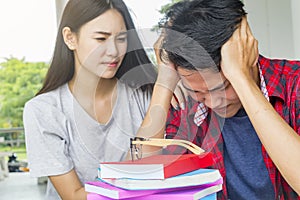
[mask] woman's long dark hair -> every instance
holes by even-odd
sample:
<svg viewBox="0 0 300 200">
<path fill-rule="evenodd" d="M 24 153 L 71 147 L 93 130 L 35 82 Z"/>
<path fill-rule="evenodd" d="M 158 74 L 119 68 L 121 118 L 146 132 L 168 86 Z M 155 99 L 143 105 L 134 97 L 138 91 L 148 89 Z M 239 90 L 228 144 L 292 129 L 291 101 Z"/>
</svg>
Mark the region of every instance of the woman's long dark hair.
<svg viewBox="0 0 300 200">
<path fill-rule="evenodd" d="M 74 53 L 65 45 L 62 33 L 63 27 L 69 27 L 73 32 L 78 33 L 81 27 L 85 24 L 112 8 L 118 10 L 123 16 L 127 29 L 130 33 L 128 39 L 127 52 L 119 69 L 116 74 L 116 78 L 122 78 L 124 82 L 132 86 L 148 87 L 150 83 L 154 83 L 156 79 L 156 72 L 144 49 L 136 31 L 135 27 L 127 7 L 122 0 L 69 0 L 64 10 L 58 30 L 54 52 L 51 63 L 41 90 L 37 94 L 37 95 L 54 90 L 60 86 L 70 81 L 74 74 Z M 122 76 L 131 70 L 134 71 L 134 75 L 131 72 L 129 76 Z"/>
</svg>

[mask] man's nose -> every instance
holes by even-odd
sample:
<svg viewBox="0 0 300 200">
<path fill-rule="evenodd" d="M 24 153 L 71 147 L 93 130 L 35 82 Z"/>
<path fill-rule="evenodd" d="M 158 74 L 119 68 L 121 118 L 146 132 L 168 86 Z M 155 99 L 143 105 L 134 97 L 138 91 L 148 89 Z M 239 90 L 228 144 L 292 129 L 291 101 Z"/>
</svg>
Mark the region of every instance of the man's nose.
<svg viewBox="0 0 300 200">
<path fill-rule="evenodd" d="M 206 96 L 205 94 L 204 104 L 208 107 L 212 109 L 220 107 L 222 104 L 222 98 L 220 96 L 208 94 Z"/>
</svg>

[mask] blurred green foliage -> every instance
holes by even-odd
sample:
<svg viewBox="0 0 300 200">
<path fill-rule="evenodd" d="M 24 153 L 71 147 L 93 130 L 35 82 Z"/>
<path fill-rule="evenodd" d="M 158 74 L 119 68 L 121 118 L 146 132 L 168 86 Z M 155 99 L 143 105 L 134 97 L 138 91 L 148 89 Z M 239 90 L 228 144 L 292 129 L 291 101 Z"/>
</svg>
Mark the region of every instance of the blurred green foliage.
<svg viewBox="0 0 300 200">
<path fill-rule="evenodd" d="M 41 87 L 46 73 L 48 68 L 49 64 L 44 62 L 27 62 L 23 59 L 19 59 L 12 57 L 1 63 L 0 64 L 0 128 L 23 127 L 22 117 L 23 113 L 23 109 L 25 102 L 35 96 L 35 95 Z"/>
</svg>

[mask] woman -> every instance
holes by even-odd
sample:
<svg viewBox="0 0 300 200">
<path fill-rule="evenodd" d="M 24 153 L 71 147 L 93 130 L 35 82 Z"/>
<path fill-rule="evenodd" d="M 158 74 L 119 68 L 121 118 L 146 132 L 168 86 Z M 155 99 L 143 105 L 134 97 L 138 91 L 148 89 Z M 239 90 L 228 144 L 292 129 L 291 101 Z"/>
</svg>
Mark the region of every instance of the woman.
<svg viewBox="0 0 300 200">
<path fill-rule="evenodd" d="M 24 124 L 29 165 L 31 175 L 37 177 L 48 176 L 50 180 L 47 189 L 46 199 L 86 199 L 86 194 L 83 186 L 84 182 L 96 179 L 99 162 L 104 161 L 119 161 L 125 158 L 129 148 L 129 138 L 134 137 L 138 132 L 142 132 L 148 129 L 145 134 L 153 132 L 155 136 L 162 137 L 162 128 L 157 125 L 153 126 L 151 117 L 145 117 L 150 101 L 152 88 L 148 85 L 156 80 L 156 72 L 148 59 L 135 30 L 134 25 L 125 4 L 120 0 L 69 0 L 64 11 L 58 33 L 53 58 L 43 86 L 36 96 L 26 103 L 24 110 Z M 158 99 L 159 93 L 166 94 L 164 98 L 170 99 L 172 93 L 161 84 L 154 87 L 156 93 L 151 103 L 155 108 L 155 103 Z M 163 125 L 164 121 L 157 118 L 159 125 Z M 155 113 L 159 109 L 153 109 Z M 165 115 L 161 115 L 164 120 Z"/>
</svg>

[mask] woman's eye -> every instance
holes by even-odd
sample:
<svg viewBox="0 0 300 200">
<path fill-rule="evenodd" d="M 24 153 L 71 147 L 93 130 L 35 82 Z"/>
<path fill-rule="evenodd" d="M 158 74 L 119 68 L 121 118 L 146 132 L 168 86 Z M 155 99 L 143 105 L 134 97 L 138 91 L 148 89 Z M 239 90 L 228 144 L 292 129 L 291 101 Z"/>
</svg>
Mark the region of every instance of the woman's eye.
<svg viewBox="0 0 300 200">
<path fill-rule="evenodd" d="M 104 37 L 103 37 L 94 38 L 98 41 L 105 41 L 107 39 Z"/>
<path fill-rule="evenodd" d="M 126 42 L 127 41 L 127 37 L 121 37 L 116 39 L 118 40 L 116 41 L 122 42 Z"/>
</svg>

